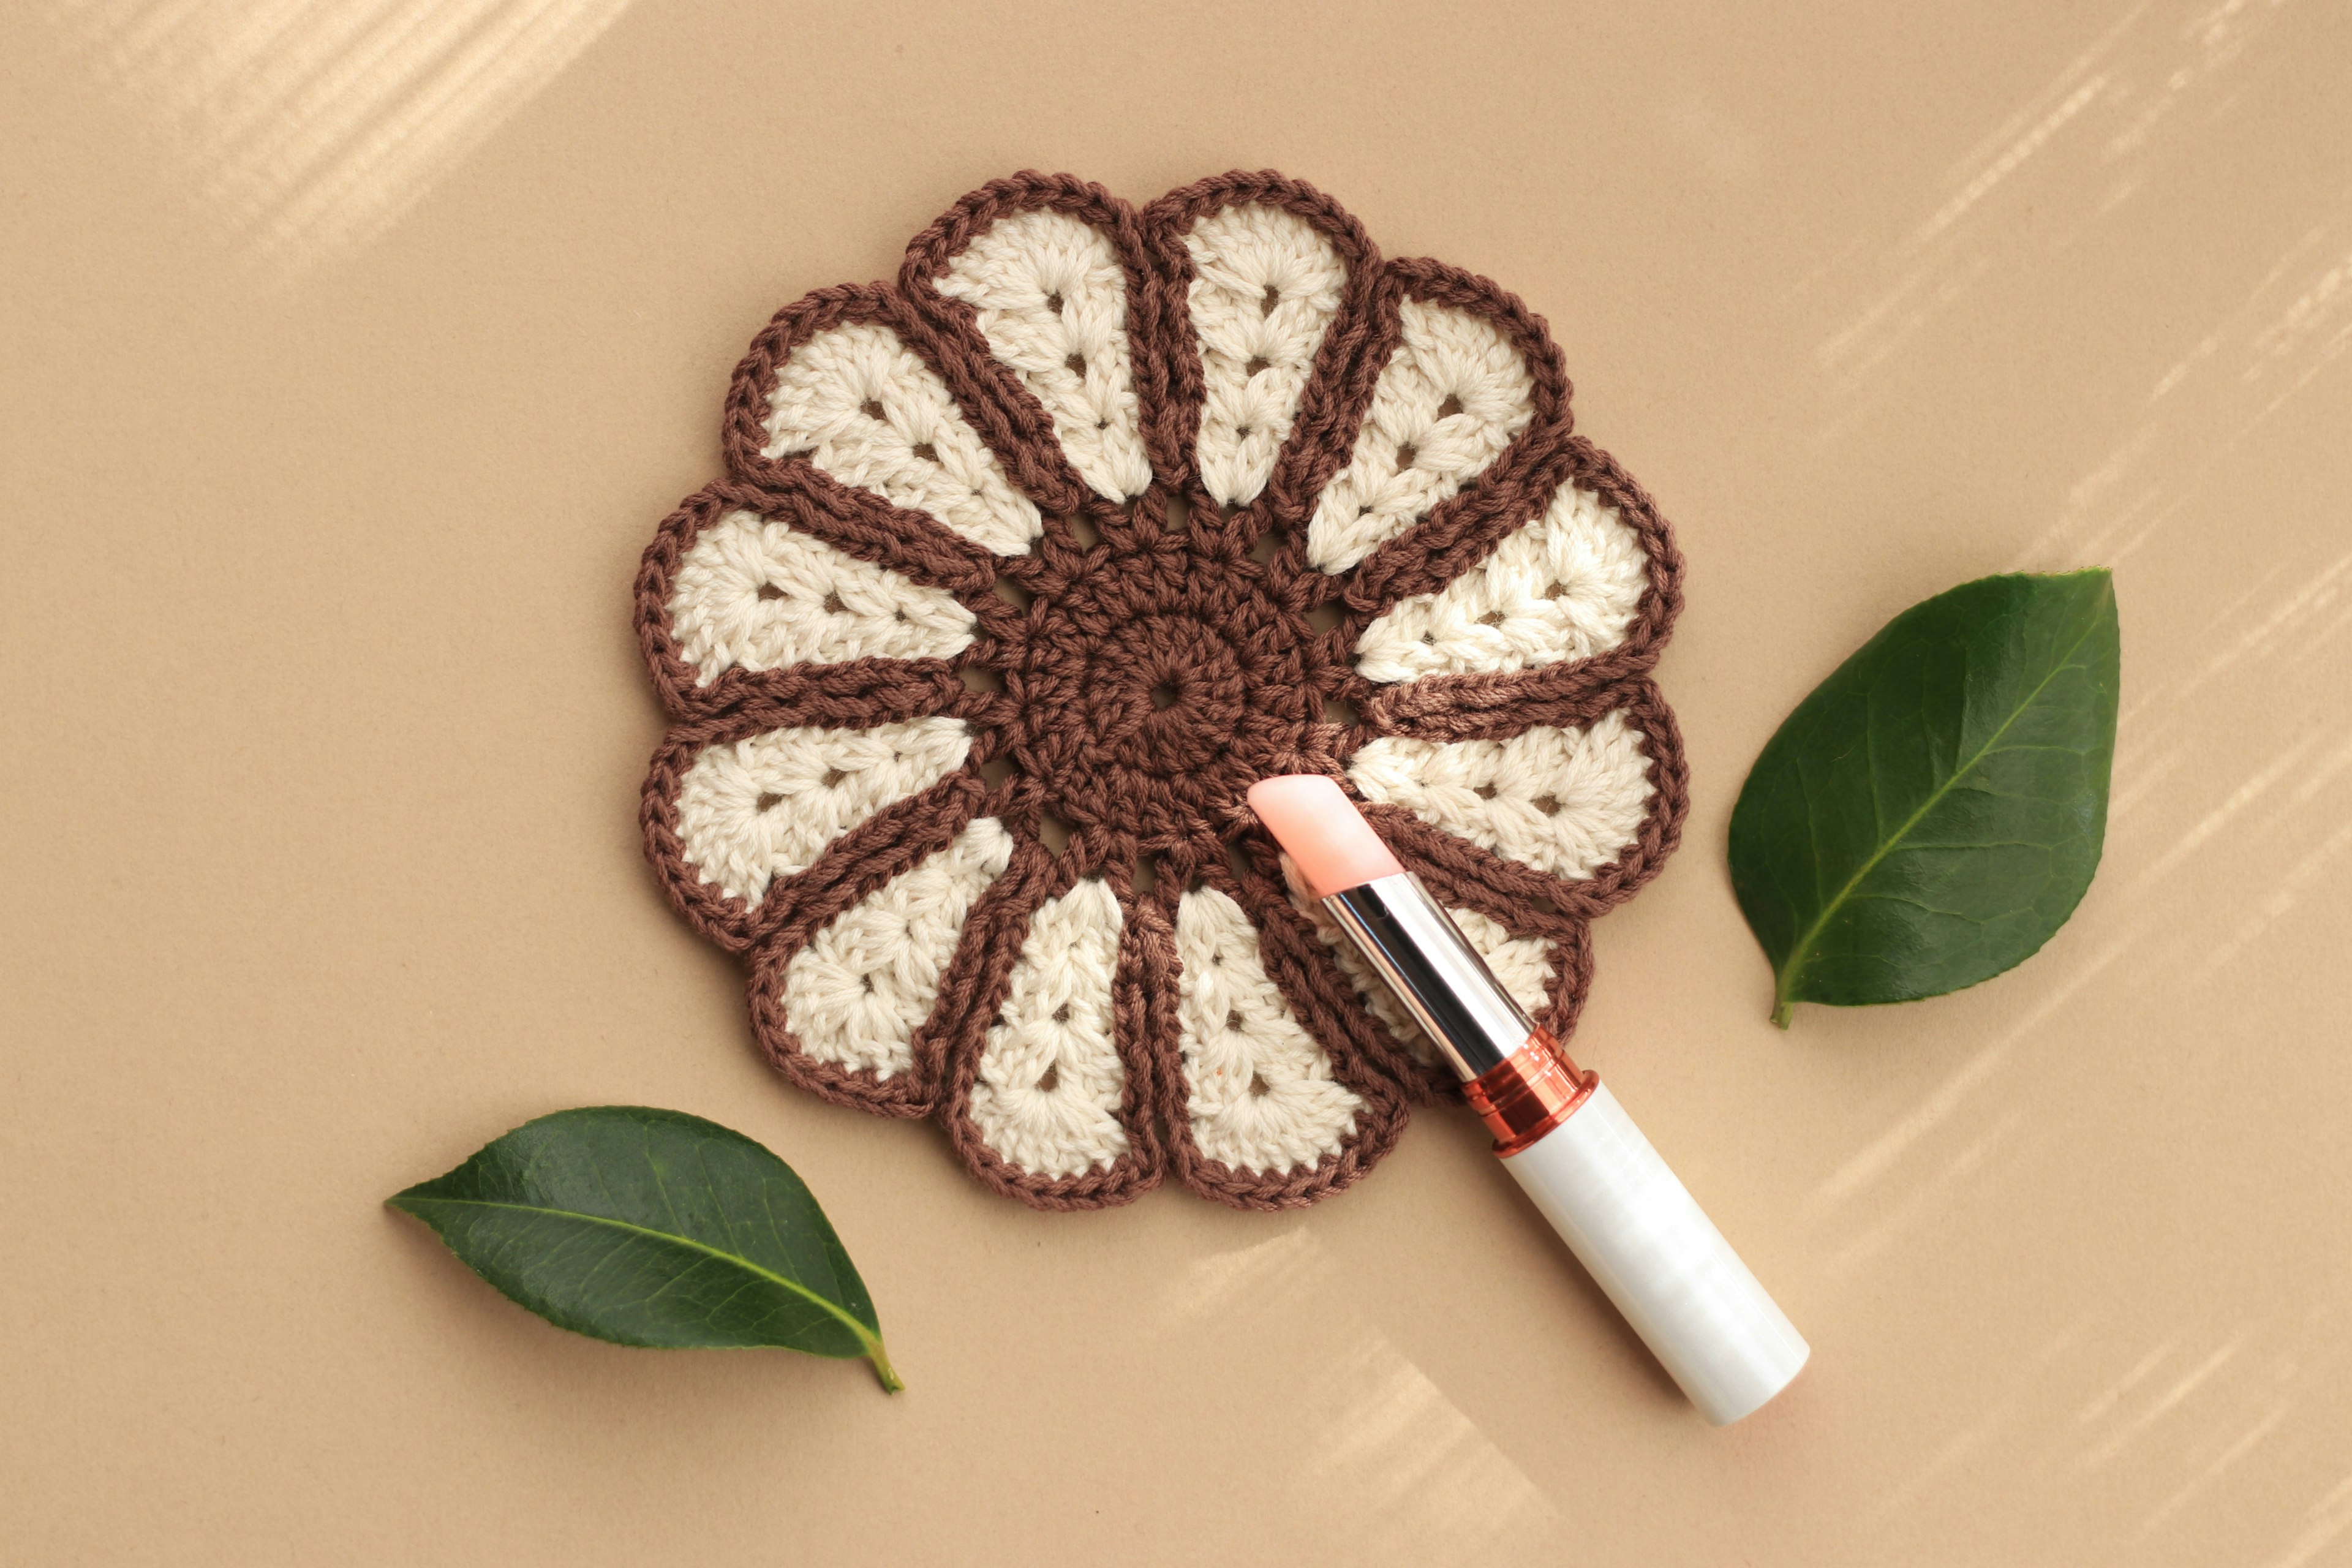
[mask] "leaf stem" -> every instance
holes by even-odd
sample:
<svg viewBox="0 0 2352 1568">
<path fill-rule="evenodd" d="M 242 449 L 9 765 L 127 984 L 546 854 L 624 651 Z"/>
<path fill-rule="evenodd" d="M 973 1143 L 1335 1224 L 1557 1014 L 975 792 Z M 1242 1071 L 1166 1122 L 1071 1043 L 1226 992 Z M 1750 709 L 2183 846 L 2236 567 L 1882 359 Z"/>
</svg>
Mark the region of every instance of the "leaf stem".
<svg viewBox="0 0 2352 1568">
<path fill-rule="evenodd" d="M 884 1389 L 889 1393 L 903 1392 L 905 1385 L 893 1368 L 881 1341 L 877 1337 L 871 1342 L 868 1357 Z"/>
<path fill-rule="evenodd" d="M 1770 1016 L 1770 1022 L 1777 1027 L 1784 1031 L 1790 1028 L 1793 1015 L 1793 999 L 1776 995 L 1775 1005 Z"/>
</svg>

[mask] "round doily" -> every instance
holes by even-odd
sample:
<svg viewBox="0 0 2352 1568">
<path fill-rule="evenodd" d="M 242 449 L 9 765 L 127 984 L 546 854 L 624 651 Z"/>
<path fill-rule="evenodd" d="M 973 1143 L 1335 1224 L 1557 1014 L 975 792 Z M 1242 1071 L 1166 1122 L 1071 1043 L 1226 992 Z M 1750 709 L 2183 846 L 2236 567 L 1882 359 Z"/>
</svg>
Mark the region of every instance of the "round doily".
<svg viewBox="0 0 2352 1568">
<path fill-rule="evenodd" d="M 1591 981 L 1587 921 L 1633 893 L 1675 846 L 1686 798 L 1679 736 L 1648 674 L 1679 605 L 1680 558 L 1647 495 L 1571 426 L 1569 382 L 1541 320 L 1497 286 L 1436 261 L 1387 259 L 1336 203 L 1279 174 L 1234 173 L 1181 188 L 1139 210 L 1077 178 L 1022 174 L 972 192 L 914 240 L 897 282 L 824 289 L 779 311 L 735 373 L 724 416 L 728 478 L 690 497 L 659 529 L 635 585 L 641 645 L 674 723 L 651 766 L 641 813 L 648 854 L 675 905 L 702 934 L 745 957 L 755 1036 L 783 1073 L 825 1099 L 889 1116 L 933 1116 L 982 1182 L 1045 1209 L 1124 1203 L 1171 1173 L 1194 1192 L 1246 1208 L 1301 1205 L 1352 1184 L 1395 1143 L 1411 1103 L 1455 1093 L 1431 1049 L 1299 889 L 1243 800 L 1256 777 L 1307 770 L 1333 774 L 1458 917 L 1507 986 L 1564 1040 Z"/>
</svg>

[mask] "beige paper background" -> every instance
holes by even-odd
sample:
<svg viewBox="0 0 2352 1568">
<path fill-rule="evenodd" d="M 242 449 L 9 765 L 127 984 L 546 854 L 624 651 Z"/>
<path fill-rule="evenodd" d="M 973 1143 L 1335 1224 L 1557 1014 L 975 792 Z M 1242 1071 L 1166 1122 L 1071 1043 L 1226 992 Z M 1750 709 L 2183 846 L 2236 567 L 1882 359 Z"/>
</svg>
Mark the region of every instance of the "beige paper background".
<svg viewBox="0 0 2352 1568">
<path fill-rule="evenodd" d="M 958 6 L 31 0 L 3 14 L 5 806 L 0 816 L 0 1556 L 12 1563 L 1599 1563 L 2297 1564 L 2352 1560 L 2352 1228 L 2345 942 L 2352 921 L 2352 106 L 2343 6 L 2175 0 L 2096 6 Z M 1024 164 L 1076 170 L 1135 199 L 1233 164 L 1280 166 L 1339 195 L 1391 254 L 1433 254 L 1501 279 L 1552 321 L 1589 430 L 1657 494 L 1691 560 L 1689 606 L 1663 668 L 1696 779 L 1685 847 L 1658 883 L 1599 929 L 1599 977 L 1579 1040 L 1813 1341 L 1815 1363 L 1775 1406 L 1725 1433 L 1694 1416 L 1454 1117 L 1424 1116 L 1372 1181 L 1304 1215 L 1242 1216 L 1170 1190 L 1111 1214 L 1049 1218 L 984 1194 L 927 1126 L 875 1122 L 793 1092 L 756 1059 L 733 967 L 668 913 L 638 856 L 634 793 L 660 722 L 626 626 L 628 578 L 656 519 L 715 470 L 718 395 L 769 311 L 810 288 L 888 273 L 905 239 L 964 189 Z M 1767 976 L 1729 895 L 1721 843 L 1743 769 L 1789 706 L 1890 614 L 1971 574 L 2102 563 L 2117 569 L 2127 673 L 2107 862 L 2075 921 L 2027 967 L 1953 998 L 1766 1026 Z M 690 1108 L 783 1152 L 819 1190 L 873 1285 L 908 1394 L 887 1400 L 858 1368 L 784 1356 L 635 1353 L 560 1334 L 498 1299 L 381 1199 L 533 1113 L 600 1100 Z"/>
</svg>

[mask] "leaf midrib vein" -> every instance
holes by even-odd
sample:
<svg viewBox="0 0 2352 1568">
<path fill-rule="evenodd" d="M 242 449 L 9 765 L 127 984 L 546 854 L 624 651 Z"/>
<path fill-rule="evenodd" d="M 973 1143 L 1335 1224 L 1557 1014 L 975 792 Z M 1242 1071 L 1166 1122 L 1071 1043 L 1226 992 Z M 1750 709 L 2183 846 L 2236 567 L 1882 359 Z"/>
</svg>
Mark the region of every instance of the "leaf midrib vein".
<svg viewBox="0 0 2352 1568">
<path fill-rule="evenodd" d="M 1886 838 L 1817 914 L 1799 940 L 1776 976 L 1777 1000 L 1784 1004 L 1796 1000 L 1786 989 L 1793 976 L 1798 973 L 1829 920 L 1848 900 L 1855 889 L 1973 768 L 1993 754 L 2010 728 L 2036 702 L 2046 687 L 2061 674 L 2077 668 L 2074 658 L 2098 628 L 2095 613 L 2077 637 L 2038 684 L 2016 706 L 1982 746 L 1937 787 L 1895 834 Z"/>
<path fill-rule="evenodd" d="M 798 1283 L 765 1268 L 748 1258 L 710 1247 L 691 1238 L 613 1218 L 546 1206 L 486 1200 L 434 1196 L 413 1201 L 528 1213 L 584 1222 L 663 1241 L 727 1262 L 768 1280 L 816 1305 L 850 1330 L 869 1351 L 879 1344 L 877 1337 L 836 1305 Z"/>
</svg>

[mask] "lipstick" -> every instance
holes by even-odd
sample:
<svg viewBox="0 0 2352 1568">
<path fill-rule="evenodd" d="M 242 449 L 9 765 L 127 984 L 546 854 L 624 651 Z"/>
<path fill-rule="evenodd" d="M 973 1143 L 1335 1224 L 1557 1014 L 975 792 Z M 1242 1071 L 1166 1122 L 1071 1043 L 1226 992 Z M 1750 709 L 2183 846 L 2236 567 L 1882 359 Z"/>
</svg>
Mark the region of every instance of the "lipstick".
<svg viewBox="0 0 2352 1568">
<path fill-rule="evenodd" d="M 1446 910 L 1399 861 L 1331 777 L 1289 774 L 1253 784 L 1248 801 L 1322 903 L 1461 1078 L 1465 1098 L 1494 1134 L 1496 1154 L 1706 1419 L 1724 1426 L 1752 1413 L 1787 1386 L 1806 1362 L 1810 1348 L 1594 1072 L 1580 1070 L 1549 1032 L 1533 1022 L 1497 982 Z"/>
</svg>

